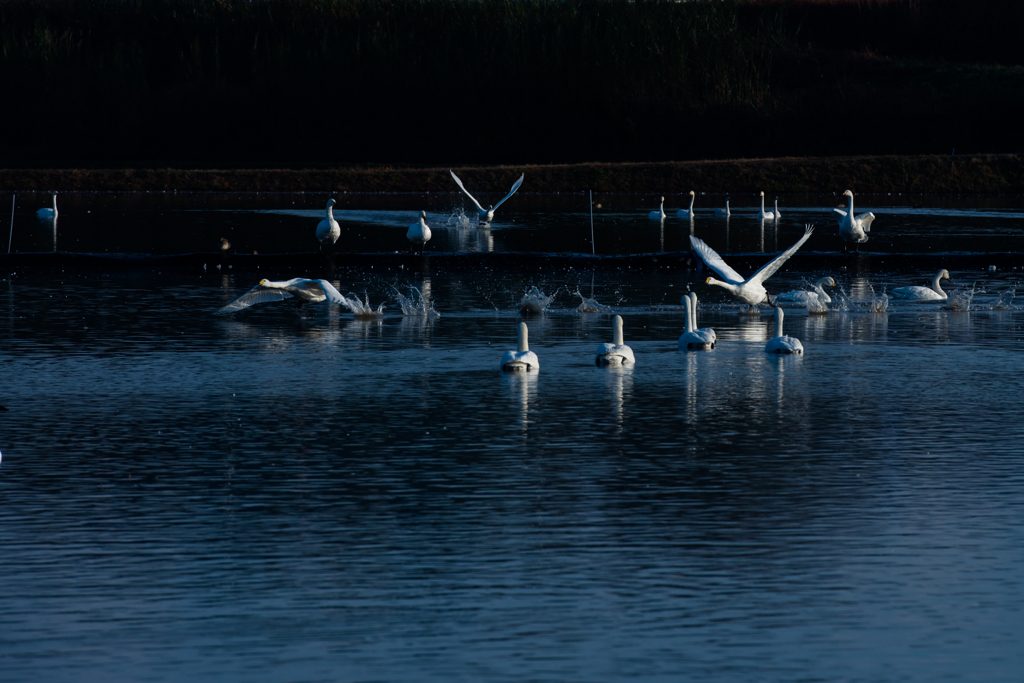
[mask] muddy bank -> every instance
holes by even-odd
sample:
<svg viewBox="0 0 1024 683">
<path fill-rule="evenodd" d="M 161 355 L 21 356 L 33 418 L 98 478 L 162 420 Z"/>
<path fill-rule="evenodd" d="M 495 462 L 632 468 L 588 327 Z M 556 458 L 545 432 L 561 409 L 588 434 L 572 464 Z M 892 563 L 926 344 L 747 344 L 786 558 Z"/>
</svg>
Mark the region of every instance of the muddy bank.
<svg viewBox="0 0 1024 683">
<path fill-rule="evenodd" d="M 455 167 L 455 172 L 472 178 L 474 187 L 487 192 L 505 192 L 520 172 L 526 174 L 523 192 L 576 192 L 588 190 L 605 193 L 677 192 L 692 189 L 705 192 L 840 192 L 848 188 L 858 193 L 893 192 L 935 194 L 1015 194 L 1024 191 L 1024 155 L 941 156 L 937 155 L 753 159 L 640 163 L 594 163 L 543 165 Z M 323 192 L 457 192 L 446 167 L 359 166 L 317 167 L 302 168 L 247 168 L 225 169 L 151 168 L 62 168 L 0 169 L 0 192 L 36 191 Z"/>
</svg>

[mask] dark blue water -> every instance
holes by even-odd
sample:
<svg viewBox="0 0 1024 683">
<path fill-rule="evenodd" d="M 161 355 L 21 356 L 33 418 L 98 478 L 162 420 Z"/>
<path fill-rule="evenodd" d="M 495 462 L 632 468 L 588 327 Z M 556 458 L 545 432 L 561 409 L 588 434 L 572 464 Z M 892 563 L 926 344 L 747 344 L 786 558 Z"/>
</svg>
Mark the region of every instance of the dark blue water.
<svg viewBox="0 0 1024 683">
<path fill-rule="evenodd" d="M 881 314 L 867 311 L 872 290 L 929 282 L 933 273 L 833 274 L 845 294 L 824 317 L 790 308 L 785 330 L 804 341 L 805 357 L 779 359 L 762 352 L 773 325 L 769 316 L 747 317 L 698 275 L 653 273 L 518 275 L 347 276 L 334 285 L 388 306 L 380 320 L 358 320 L 338 306 L 266 304 L 223 318 L 211 313 L 253 285 L 257 273 L 19 271 L 0 285 L 0 546 L 0 679 L 7 681 L 562 681 L 677 680 L 1016 681 L 1024 667 L 1024 468 L 1019 398 L 1024 390 L 1024 315 L 1013 299 L 1021 274 L 965 271 L 950 263 L 963 311 L 894 301 Z M 527 319 L 541 371 L 525 378 L 500 375 L 497 361 L 514 344 L 520 298 L 533 285 L 555 296 L 546 314 Z M 593 353 L 611 334 L 611 314 L 579 313 L 577 290 L 622 314 L 635 368 L 596 368 Z M 701 324 L 717 329 L 719 345 L 711 352 L 679 353 L 679 297 L 689 286 L 702 294 Z M 392 292 L 412 285 L 429 297 L 441 317 L 403 316 Z M 771 279 L 773 293 L 798 286 L 822 273 L 783 271 Z"/>
</svg>

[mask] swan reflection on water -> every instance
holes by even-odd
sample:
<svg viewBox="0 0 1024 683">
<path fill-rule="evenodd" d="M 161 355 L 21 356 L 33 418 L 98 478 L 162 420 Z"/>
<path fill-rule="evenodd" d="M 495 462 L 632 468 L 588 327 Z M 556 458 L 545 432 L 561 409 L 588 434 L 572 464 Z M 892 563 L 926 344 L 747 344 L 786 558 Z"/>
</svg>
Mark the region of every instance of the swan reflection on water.
<svg viewBox="0 0 1024 683">
<path fill-rule="evenodd" d="M 611 403 L 612 416 L 616 429 L 616 435 L 621 435 L 623 429 L 625 408 L 628 398 L 633 394 L 634 364 L 618 364 L 601 366 L 601 372 L 605 373 L 605 383 Z"/>
<path fill-rule="evenodd" d="M 539 373 L 517 372 L 519 373 L 502 373 L 504 386 L 517 405 L 517 414 L 520 433 L 524 436 L 527 434 L 530 422 L 529 413 L 531 400 L 537 401 Z"/>
</svg>

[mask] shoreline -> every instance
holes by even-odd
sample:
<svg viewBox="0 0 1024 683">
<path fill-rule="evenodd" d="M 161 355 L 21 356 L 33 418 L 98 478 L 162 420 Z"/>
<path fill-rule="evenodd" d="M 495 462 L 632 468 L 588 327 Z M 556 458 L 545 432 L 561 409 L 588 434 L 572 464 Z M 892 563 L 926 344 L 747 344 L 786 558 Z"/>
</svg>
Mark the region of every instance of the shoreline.
<svg viewBox="0 0 1024 683">
<path fill-rule="evenodd" d="M 1024 192 L 1024 154 L 993 155 L 910 155 L 826 157 L 795 157 L 704 161 L 595 163 L 531 165 L 454 166 L 347 165 L 280 168 L 0 168 L 0 192 L 256 192 L 456 192 L 448 171 L 472 175 L 474 186 L 484 192 L 504 192 L 519 173 L 527 174 L 526 191 L 545 193 L 591 191 L 605 193 L 666 193 L 694 189 L 710 193 L 735 193 L 764 191 L 772 193 L 815 193 L 851 189 L 856 193 L 898 192 L 920 194 L 1016 194 Z"/>
</svg>

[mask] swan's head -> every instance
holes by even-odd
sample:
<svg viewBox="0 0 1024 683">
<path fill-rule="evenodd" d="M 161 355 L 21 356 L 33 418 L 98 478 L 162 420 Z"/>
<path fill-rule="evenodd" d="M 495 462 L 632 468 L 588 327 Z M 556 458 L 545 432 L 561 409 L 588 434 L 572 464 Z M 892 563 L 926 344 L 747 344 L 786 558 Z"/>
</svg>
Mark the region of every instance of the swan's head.
<svg viewBox="0 0 1024 683">
<path fill-rule="evenodd" d="M 951 277 L 949 273 L 946 269 L 942 269 L 939 274 L 942 279 L 944 279 L 948 280 L 952 283 Z"/>
<path fill-rule="evenodd" d="M 816 284 L 820 286 L 824 286 L 835 287 L 836 284 L 832 277 L 827 276 L 818 280 Z"/>
<path fill-rule="evenodd" d="M 261 279 L 258 284 L 261 286 L 265 287 L 269 285 L 269 281 L 266 279 Z"/>
<path fill-rule="evenodd" d="M 764 191 L 760 192 L 760 196 L 762 197 L 764 196 L 764 192 L 762 192 Z"/>
<path fill-rule="evenodd" d="M 336 201 L 332 198 L 333 199 L 329 199 L 327 203 L 327 207 L 329 208 L 335 205 L 336 203 Z"/>
<path fill-rule="evenodd" d="M 695 196 L 695 192 L 694 191 L 690 191 L 689 193 L 691 196 Z"/>
<path fill-rule="evenodd" d="M 425 211 L 421 211 L 421 215 L 420 218 L 425 220 Z"/>
<path fill-rule="evenodd" d="M 663 195 L 660 199 L 661 202 L 664 202 L 664 198 Z"/>
<path fill-rule="evenodd" d="M 713 278 L 709 277 L 705 280 L 706 284 L 712 284 L 713 282 Z"/>
<path fill-rule="evenodd" d="M 846 190 L 844 193 L 845 196 L 849 196 L 852 197 L 853 195 L 852 191 L 850 190 Z"/>
</svg>

